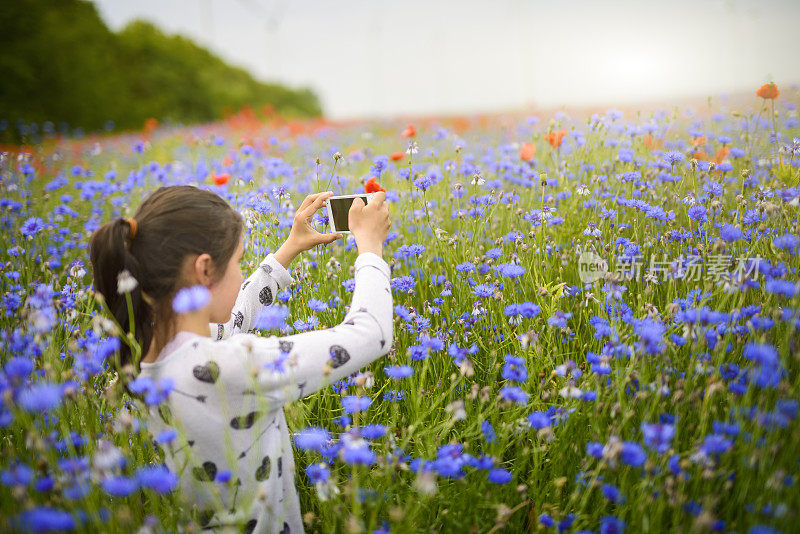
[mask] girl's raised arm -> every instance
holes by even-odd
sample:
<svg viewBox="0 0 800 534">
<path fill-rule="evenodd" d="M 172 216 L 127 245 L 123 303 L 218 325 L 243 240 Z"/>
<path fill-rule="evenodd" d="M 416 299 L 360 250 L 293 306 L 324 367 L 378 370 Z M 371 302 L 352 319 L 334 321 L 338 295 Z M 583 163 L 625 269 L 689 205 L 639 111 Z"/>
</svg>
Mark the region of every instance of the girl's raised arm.
<svg viewBox="0 0 800 534">
<path fill-rule="evenodd" d="M 224 324 L 210 323 L 211 336 L 217 340 L 224 339 L 235 333 L 251 331 L 259 311 L 265 306 L 271 305 L 275 300 L 278 292 L 290 284 L 293 280 L 287 269 L 277 261 L 273 254 L 269 254 L 243 283 L 231 312 L 231 319 Z"/>
<path fill-rule="evenodd" d="M 350 307 L 342 323 L 332 328 L 297 334 L 279 338 L 275 337 L 263 338 L 253 335 L 242 335 L 230 340 L 232 353 L 223 357 L 234 366 L 227 373 L 221 357 L 218 361 L 223 379 L 229 378 L 228 387 L 238 385 L 243 393 L 252 392 L 264 397 L 275 407 L 308 395 L 331 383 L 346 377 L 389 351 L 393 340 L 393 314 L 389 267 L 383 259 L 372 253 L 361 253 L 355 261 L 355 287 Z"/>
</svg>

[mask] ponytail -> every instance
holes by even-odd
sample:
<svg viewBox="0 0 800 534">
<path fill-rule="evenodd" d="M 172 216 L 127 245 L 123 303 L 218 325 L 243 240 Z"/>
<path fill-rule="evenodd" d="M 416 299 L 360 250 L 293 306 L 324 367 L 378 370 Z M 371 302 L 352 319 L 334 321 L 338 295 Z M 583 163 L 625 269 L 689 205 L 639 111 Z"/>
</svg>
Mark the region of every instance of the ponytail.
<svg viewBox="0 0 800 534">
<path fill-rule="evenodd" d="M 93 234 L 90 243 L 95 290 L 103 296 L 110 312 L 122 329 L 122 337 L 132 330 L 135 339 L 141 348 L 141 355 L 147 354 L 153 337 L 154 310 L 144 295 L 142 282 L 143 274 L 140 263 L 130 250 L 133 232 L 132 223 L 128 220 L 119 218 L 105 224 Z M 121 338 L 119 369 L 132 362 L 131 347 Z M 129 280 L 124 280 L 129 275 L 135 282 L 135 287 L 130 292 L 134 323 L 131 326 L 127 300 L 125 294 Z"/>
</svg>

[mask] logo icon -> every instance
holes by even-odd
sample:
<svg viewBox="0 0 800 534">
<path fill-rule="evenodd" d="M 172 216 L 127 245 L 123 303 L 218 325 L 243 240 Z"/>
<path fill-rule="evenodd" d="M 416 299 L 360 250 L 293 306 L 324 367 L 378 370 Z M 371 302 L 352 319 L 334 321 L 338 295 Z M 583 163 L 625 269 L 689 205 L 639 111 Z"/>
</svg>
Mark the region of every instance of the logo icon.
<svg viewBox="0 0 800 534">
<path fill-rule="evenodd" d="M 590 250 L 586 250 L 581 253 L 578 260 L 579 274 L 580 280 L 584 283 L 591 283 L 604 277 L 608 270 L 608 264 L 604 259 L 594 252 Z"/>
</svg>

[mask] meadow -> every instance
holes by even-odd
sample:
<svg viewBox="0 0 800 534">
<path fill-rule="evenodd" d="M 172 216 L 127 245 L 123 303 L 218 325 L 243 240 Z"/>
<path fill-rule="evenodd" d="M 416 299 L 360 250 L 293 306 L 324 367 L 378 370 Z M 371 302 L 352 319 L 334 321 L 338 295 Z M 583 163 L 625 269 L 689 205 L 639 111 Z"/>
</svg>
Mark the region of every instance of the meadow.
<svg viewBox="0 0 800 534">
<path fill-rule="evenodd" d="M 800 276 L 800 135 L 797 88 L 766 86 L 741 110 L 712 101 L 707 115 L 669 108 L 635 116 L 613 109 L 579 118 L 560 111 L 551 116 L 333 124 L 320 120 L 261 123 L 244 114 L 219 123 L 180 127 L 149 126 L 146 131 L 75 139 L 52 139 L 30 147 L 5 147 L 0 164 L 0 428 L 0 529 L 5 531 L 148 532 L 198 531 L 202 519 L 180 500 L 176 476 L 161 466 L 165 448 L 176 446 L 175 435 L 151 435 L 145 426 L 146 403 L 164 402 L 168 388 L 158 398 L 131 396 L 114 364 L 114 325 L 93 294 L 87 246 L 91 232 L 113 217 L 129 217 L 146 194 L 164 184 L 194 184 L 224 196 L 246 218 L 245 274 L 288 235 L 294 210 L 306 194 L 329 189 L 342 194 L 361 192 L 372 176 L 387 190 L 393 224 L 384 253 L 391 266 L 396 329 L 391 353 L 354 375 L 285 408 L 295 446 L 296 476 L 307 532 L 794 532 L 800 519 L 800 423 Z M 345 240 L 302 254 L 290 268 L 296 282 L 276 298 L 289 311 L 284 325 L 265 319 L 262 336 L 335 326 L 342 320 L 352 289 L 353 241 Z M 315 221 L 324 232 L 328 224 L 321 211 Z"/>
</svg>

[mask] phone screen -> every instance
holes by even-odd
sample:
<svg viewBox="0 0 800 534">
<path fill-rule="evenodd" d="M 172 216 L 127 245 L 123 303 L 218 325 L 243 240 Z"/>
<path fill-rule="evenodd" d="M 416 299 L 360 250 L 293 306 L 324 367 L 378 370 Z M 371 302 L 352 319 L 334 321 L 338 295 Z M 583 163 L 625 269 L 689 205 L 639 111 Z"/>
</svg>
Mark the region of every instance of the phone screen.
<svg viewBox="0 0 800 534">
<path fill-rule="evenodd" d="M 334 221 L 334 226 L 337 231 L 350 231 L 349 224 L 348 214 L 354 198 L 330 198 L 328 200 Z M 367 195 L 359 195 L 366 206 L 367 203 Z"/>
</svg>

